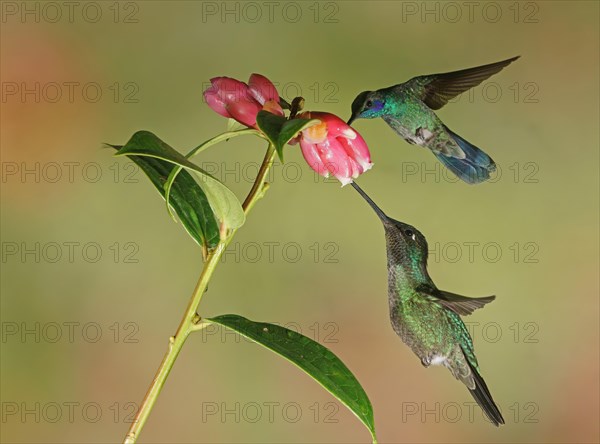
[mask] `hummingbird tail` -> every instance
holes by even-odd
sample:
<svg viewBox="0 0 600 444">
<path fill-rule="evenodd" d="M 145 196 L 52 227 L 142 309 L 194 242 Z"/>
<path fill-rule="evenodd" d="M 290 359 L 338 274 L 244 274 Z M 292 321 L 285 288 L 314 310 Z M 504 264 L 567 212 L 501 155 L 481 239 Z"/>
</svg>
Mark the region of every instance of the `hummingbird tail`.
<svg viewBox="0 0 600 444">
<path fill-rule="evenodd" d="M 496 426 L 498 426 L 505 423 L 500 411 L 495 403 L 489 390 L 484 380 L 475 367 L 469 362 L 475 385 L 475 389 L 469 389 L 471 394 L 491 422 Z"/>
<path fill-rule="evenodd" d="M 439 160 L 458 177 L 465 182 L 471 184 L 476 184 L 490 179 L 490 174 L 496 170 L 496 166 L 493 160 L 487 154 L 458 135 L 445 127 L 446 131 L 450 134 L 465 154 L 466 158 L 462 159 L 447 156 L 438 152 L 433 152 Z"/>
</svg>

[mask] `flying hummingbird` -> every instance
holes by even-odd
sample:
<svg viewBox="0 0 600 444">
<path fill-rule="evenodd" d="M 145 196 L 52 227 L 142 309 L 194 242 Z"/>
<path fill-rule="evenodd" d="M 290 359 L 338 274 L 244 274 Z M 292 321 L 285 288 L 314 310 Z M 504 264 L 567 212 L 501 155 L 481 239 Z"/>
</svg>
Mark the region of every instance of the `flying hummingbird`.
<svg viewBox="0 0 600 444">
<path fill-rule="evenodd" d="M 354 181 L 353 186 L 375 211 L 384 225 L 387 249 L 388 285 L 388 296 L 391 323 L 394 330 L 419 358 L 423 366 L 442 365 L 449 369 L 453 376 L 465 384 L 474 398 L 492 423 L 497 426 L 504 424 L 504 420 L 480 372 L 475 353 L 472 339 L 460 316 L 470 314 L 475 310 L 494 300 L 495 296 L 471 298 L 440 290 L 436 286 L 428 274 L 427 267 L 428 246 L 425 237 L 414 227 L 388 217 Z"/>
<path fill-rule="evenodd" d="M 442 163 L 461 179 L 470 184 L 480 183 L 488 179 L 496 167 L 494 161 L 484 152 L 449 129 L 433 111 L 441 108 L 451 99 L 476 86 L 520 57 L 518 56 L 506 60 L 482 66 L 452 72 L 419 76 L 397 85 L 375 91 L 365 91 L 359 94 L 352 103 L 352 115 L 347 124 L 359 118 L 374 118 L 381 117 L 391 128 L 408 142 L 430 149 Z"/>
</svg>

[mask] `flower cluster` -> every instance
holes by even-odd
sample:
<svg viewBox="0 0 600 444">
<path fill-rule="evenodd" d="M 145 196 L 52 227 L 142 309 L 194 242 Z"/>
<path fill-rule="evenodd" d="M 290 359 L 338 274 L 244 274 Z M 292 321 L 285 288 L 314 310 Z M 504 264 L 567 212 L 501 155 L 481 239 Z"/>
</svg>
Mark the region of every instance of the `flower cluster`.
<svg viewBox="0 0 600 444">
<path fill-rule="evenodd" d="M 360 134 L 335 115 L 324 112 L 304 112 L 296 117 L 316 120 L 320 122 L 305 129 L 289 142 L 293 145 L 299 143 L 303 156 L 310 167 L 325 178 L 333 174 L 344 186 L 372 167 L 368 146 Z M 273 83 L 261 74 L 251 74 L 248 84 L 228 77 L 219 77 L 211 79 L 211 86 L 203 93 L 207 104 L 216 112 L 225 117 L 231 118 L 249 127 L 257 128 L 256 119 L 259 111 L 264 110 L 276 115 L 285 116 L 279 101 L 279 95 Z"/>
</svg>

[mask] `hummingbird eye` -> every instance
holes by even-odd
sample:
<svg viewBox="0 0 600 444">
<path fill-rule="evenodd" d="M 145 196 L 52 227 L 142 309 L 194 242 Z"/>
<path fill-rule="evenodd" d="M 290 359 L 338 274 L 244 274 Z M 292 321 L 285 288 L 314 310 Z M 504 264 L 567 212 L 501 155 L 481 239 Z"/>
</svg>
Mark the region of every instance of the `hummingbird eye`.
<svg viewBox="0 0 600 444">
<path fill-rule="evenodd" d="M 408 236 L 410 237 L 414 240 L 415 239 L 415 235 L 413 231 L 409 229 L 407 229 L 403 232 Z"/>
<path fill-rule="evenodd" d="M 368 100 L 365 104 L 365 109 L 368 109 L 372 107 L 373 103 L 371 100 Z"/>
</svg>

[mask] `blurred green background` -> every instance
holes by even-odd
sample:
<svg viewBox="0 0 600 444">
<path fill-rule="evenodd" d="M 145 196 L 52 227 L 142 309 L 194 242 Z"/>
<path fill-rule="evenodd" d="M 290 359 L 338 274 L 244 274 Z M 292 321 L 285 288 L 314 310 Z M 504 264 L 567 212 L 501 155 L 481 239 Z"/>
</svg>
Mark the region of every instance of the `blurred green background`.
<svg viewBox="0 0 600 444">
<path fill-rule="evenodd" d="M 478 88 L 438 112 L 448 126 L 489 153 L 501 168 L 494 182 L 471 187 L 455 181 L 426 151 L 404 143 L 381 121 L 357 121 L 355 126 L 369 143 L 375 167 L 358 181 L 391 216 L 415 225 L 427 236 L 431 249 L 430 272 L 440 288 L 471 296 L 498 295 L 494 303 L 468 318 L 484 376 L 508 423 L 498 430 L 487 423 L 465 389 L 445 369 L 425 369 L 389 326 L 383 230 L 377 219 L 351 188 L 316 178 L 296 147 L 287 147 L 287 166 L 276 165 L 267 197 L 257 205 L 217 271 L 200 309 L 205 316 L 229 313 L 287 325 L 331 348 L 351 368 L 371 398 L 380 442 L 598 442 L 599 385 L 598 270 L 598 101 L 599 7 L 597 2 L 251 2 L 134 2 L 2 2 L 1 44 L 2 264 L 2 433 L 2 442 L 117 442 L 123 437 L 136 404 L 140 402 L 184 310 L 202 264 L 200 250 L 167 215 L 162 201 L 142 174 L 101 146 L 102 142 L 122 144 L 138 129 L 149 129 L 182 152 L 225 129 L 226 122 L 203 103 L 201 92 L 211 77 L 225 75 L 245 80 L 256 71 L 275 81 L 284 97 L 305 96 L 307 109 L 331 111 L 347 119 L 351 101 L 359 91 L 392 85 L 417 75 L 476 66 L 521 54 L 522 58 Z M 297 368 L 256 345 L 213 329 L 189 338 L 142 435 L 141 442 L 253 443 L 258 442 L 367 442 L 370 436 L 355 417 Z M 240 138 L 210 149 L 197 160 L 243 197 L 266 148 L 258 139 Z"/>
</svg>

